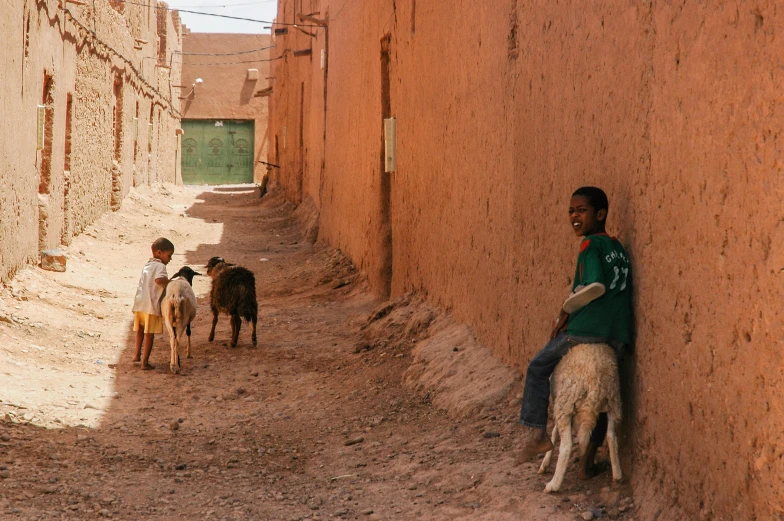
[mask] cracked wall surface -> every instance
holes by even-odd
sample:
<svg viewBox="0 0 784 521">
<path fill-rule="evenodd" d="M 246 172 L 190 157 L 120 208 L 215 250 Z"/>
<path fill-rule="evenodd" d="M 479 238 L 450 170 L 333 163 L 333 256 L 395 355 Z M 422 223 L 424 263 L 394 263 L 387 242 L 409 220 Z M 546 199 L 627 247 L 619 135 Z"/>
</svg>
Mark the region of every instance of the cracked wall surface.
<svg viewBox="0 0 784 521">
<path fill-rule="evenodd" d="M 505 361 L 522 371 L 532 355 L 543 345 L 570 283 L 578 244 L 567 224 L 569 194 L 580 185 L 601 185 L 610 196 L 609 229 L 627 246 L 633 261 L 637 342 L 623 372 L 625 408 L 622 448 L 639 501 L 639 519 L 775 519 L 783 513 L 784 409 L 777 390 L 783 385 L 781 287 L 784 258 L 782 130 L 784 114 L 780 93 L 784 49 L 775 41 L 784 13 L 774 1 L 699 4 L 634 2 L 510 2 L 505 3 L 385 1 L 360 2 L 280 0 L 278 21 L 303 23 L 302 12 L 327 22 L 311 37 L 292 30 L 275 36 L 278 52 L 290 52 L 272 66 L 276 84 L 271 107 L 270 154 L 282 167 L 274 179 L 295 203 L 311 197 L 321 214 L 319 238 L 349 254 L 379 294 L 423 291 L 431 302 L 450 309 Z M 388 81 L 390 114 L 397 120 L 397 172 L 383 173 L 384 82 Z M 385 39 L 389 61 L 386 74 L 382 65 Z M 293 50 L 311 48 L 309 56 L 294 56 Z M 306 118 L 297 116 L 304 92 Z"/>
</svg>

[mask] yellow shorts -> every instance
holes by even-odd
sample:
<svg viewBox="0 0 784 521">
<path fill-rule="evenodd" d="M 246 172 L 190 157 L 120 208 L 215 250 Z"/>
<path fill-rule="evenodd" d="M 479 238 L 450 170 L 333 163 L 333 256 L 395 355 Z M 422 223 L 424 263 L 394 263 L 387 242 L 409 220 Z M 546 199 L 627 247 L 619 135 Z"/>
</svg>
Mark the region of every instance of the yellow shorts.
<svg viewBox="0 0 784 521">
<path fill-rule="evenodd" d="M 134 320 L 133 331 L 139 331 L 140 325 L 142 325 L 145 334 L 163 334 L 163 322 L 161 316 L 154 315 L 143 312 L 134 312 Z"/>
</svg>

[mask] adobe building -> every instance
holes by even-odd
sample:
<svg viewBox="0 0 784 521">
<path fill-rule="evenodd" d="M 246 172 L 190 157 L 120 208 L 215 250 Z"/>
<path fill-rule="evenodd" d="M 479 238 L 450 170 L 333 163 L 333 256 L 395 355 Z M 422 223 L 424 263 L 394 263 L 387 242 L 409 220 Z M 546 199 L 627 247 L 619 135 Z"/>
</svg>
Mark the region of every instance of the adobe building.
<svg viewBox="0 0 784 521">
<path fill-rule="evenodd" d="M 0 83 L 3 87 L 0 102 L 3 123 L 0 127 L 0 262 L 0 279 L 7 280 L 26 263 L 37 263 L 40 251 L 70 244 L 72 239 L 105 212 L 118 208 L 132 186 L 177 180 L 175 167 L 180 101 L 171 95 L 170 84 L 180 82 L 178 66 L 172 67 L 172 57 L 180 48 L 180 21 L 176 12 L 170 12 L 164 3 L 153 1 L 143 5 L 112 0 L 78 2 L 13 0 L 0 11 Z"/>
<path fill-rule="evenodd" d="M 258 161 L 267 162 L 267 142 L 269 63 L 271 39 L 269 34 L 229 34 L 189 32 L 186 27 L 181 58 L 183 79 L 178 88 L 183 110 L 182 125 L 184 132 L 182 143 L 182 179 L 185 184 L 227 184 L 260 182 L 267 171 L 266 165 Z"/>
<path fill-rule="evenodd" d="M 782 287 L 784 274 L 784 106 L 781 95 L 784 49 L 776 39 L 784 17 L 778 3 L 741 0 L 735 3 L 583 2 L 449 2 L 313 0 L 304 11 L 296 0 L 279 0 L 275 40 L 276 52 L 270 126 L 271 161 L 282 166 L 272 177 L 291 201 L 311 205 L 320 211 L 319 239 L 348 254 L 380 296 L 419 291 L 469 325 L 496 356 L 523 372 L 532 355 L 544 345 L 573 275 L 578 244 L 566 218 L 570 194 L 581 185 L 603 186 L 610 198 L 608 231 L 618 236 L 631 254 L 637 334 L 635 350 L 623 368 L 625 417 L 621 448 L 635 493 L 635 519 L 779 519 L 784 511 L 784 403 L 780 391 L 784 384 Z M 395 118 L 395 135 L 384 133 L 384 120 Z M 395 167 L 388 168 L 388 151 L 395 151 Z"/>
</svg>

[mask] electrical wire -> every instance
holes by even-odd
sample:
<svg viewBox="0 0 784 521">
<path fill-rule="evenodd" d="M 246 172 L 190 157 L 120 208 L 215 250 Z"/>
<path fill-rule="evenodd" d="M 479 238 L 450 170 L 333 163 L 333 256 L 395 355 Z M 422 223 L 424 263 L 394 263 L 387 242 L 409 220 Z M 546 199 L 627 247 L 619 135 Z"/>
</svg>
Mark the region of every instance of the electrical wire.
<svg viewBox="0 0 784 521">
<path fill-rule="evenodd" d="M 154 9 L 164 9 L 170 11 L 177 11 L 183 13 L 217 17 L 265 24 L 272 25 L 294 26 L 303 27 L 313 27 L 317 28 L 321 26 L 314 24 L 290 23 L 262 20 L 211 13 L 207 13 L 168 7 L 159 6 L 155 6 Z M 130 5 L 135 5 L 145 7 L 152 7 L 147 4 L 136 2 L 129 0 L 115 0 L 115 1 Z"/>
<path fill-rule="evenodd" d="M 226 56 L 246 54 L 257 52 L 270 49 L 276 46 L 267 46 L 261 48 L 235 52 L 229 53 L 201 53 L 183 52 L 175 50 L 173 53 L 185 56 Z"/>
<path fill-rule="evenodd" d="M 389 17 L 383 27 L 383 31 L 381 32 L 386 32 L 386 29 L 389 23 L 392 18 L 396 13 L 396 11 L 394 7 L 393 7 L 392 11 Z"/>
<path fill-rule="evenodd" d="M 67 14 L 73 23 L 89 34 L 94 42 L 101 45 L 125 62 L 129 68 L 133 71 L 139 81 L 150 89 L 162 99 L 169 104 L 169 110 L 172 114 L 176 113 L 179 118 L 183 115 L 173 107 L 172 100 L 167 98 L 145 79 L 143 75 L 136 68 L 132 62 L 98 37 L 95 31 L 91 31 L 72 14 L 68 8 L 64 8 L 63 12 Z"/>
<path fill-rule="evenodd" d="M 241 6 L 262 4 L 265 3 L 277 2 L 277 0 L 260 0 L 253 2 L 248 2 L 232 4 L 208 5 L 185 5 L 176 7 L 172 7 L 172 9 L 187 8 L 227 8 Z"/>
<path fill-rule="evenodd" d="M 346 6 L 350 1 L 351 0 L 345 0 L 345 1 L 341 7 L 335 15 L 329 17 L 329 21 L 333 21 L 336 20 Z"/>
<path fill-rule="evenodd" d="M 285 54 L 274 58 L 253 60 L 244 61 L 224 62 L 199 63 L 195 62 L 183 62 L 182 65 L 193 66 L 206 66 L 223 65 L 244 64 L 248 63 L 271 62 L 281 59 L 286 55 Z"/>
</svg>

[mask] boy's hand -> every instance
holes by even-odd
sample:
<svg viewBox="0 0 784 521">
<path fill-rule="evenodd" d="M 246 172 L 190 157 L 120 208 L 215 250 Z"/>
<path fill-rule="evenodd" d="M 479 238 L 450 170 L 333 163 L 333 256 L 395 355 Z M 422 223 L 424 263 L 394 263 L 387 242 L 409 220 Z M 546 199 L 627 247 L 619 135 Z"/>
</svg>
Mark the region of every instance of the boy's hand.
<svg viewBox="0 0 784 521">
<path fill-rule="evenodd" d="M 555 326 L 550 335 L 550 341 L 561 332 L 566 326 L 569 318 L 569 314 L 562 310 L 560 313 Z"/>
</svg>

